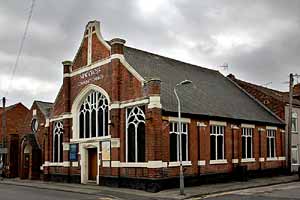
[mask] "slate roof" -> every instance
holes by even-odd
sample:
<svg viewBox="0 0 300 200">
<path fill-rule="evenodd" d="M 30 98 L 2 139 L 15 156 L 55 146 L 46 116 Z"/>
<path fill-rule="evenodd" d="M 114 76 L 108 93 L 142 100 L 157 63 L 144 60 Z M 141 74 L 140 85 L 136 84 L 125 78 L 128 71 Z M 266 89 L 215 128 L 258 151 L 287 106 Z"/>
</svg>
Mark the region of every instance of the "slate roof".
<svg viewBox="0 0 300 200">
<path fill-rule="evenodd" d="M 146 79 L 155 78 L 159 78 L 161 81 L 161 101 L 163 110 L 171 112 L 177 112 L 177 102 L 173 90 L 174 86 L 178 83 L 187 79 L 192 81 L 194 85 L 187 85 L 180 88 L 178 93 L 180 97 L 182 106 L 182 113 L 201 115 L 214 117 L 218 117 L 268 123 L 275 124 L 283 124 L 283 122 L 256 101 L 252 99 L 243 91 L 239 88 L 230 80 L 217 71 L 182 62 L 169 58 L 140 50 L 125 46 L 124 49 L 124 55 L 127 62 L 142 76 Z"/>
<path fill-rule="evenodd" d="M 53 103 L 40 101 L 35 101 L 35 102 L 43 114 L 46 118 L 50 116 L 52 108 L 53 108 Z"/>
<path fill-rule="evenodd" d="M 265 94 L 265 95 L 273 97 L 273 98 L 286 104 L 289 104 L 289 92 L 284 92 L 272 89 L 258 85 L 251 83 L 238 79 L 233 75 L 231 75 L 233 74 L 229 75 L 236 83 L 242 86 L 246 86 L 251 87 Z M 300 106 L 300 100 L 298 100 L 294 98 L 293 101 L 293 105 Z"/>
</svg>

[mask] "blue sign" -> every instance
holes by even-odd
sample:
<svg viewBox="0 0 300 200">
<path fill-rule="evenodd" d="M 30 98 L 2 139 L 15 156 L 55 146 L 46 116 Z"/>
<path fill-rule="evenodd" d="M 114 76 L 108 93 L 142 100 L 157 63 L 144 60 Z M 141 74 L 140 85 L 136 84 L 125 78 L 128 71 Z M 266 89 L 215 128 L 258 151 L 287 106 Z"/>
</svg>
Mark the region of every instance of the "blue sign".
<svg viewBox="0 0 300 200">
<path fill-rule="evenodd" d="M 70 150 L 69 155 L 70 161 L 78 161 L 78 144 L 70 144 Z"/>
</svg>

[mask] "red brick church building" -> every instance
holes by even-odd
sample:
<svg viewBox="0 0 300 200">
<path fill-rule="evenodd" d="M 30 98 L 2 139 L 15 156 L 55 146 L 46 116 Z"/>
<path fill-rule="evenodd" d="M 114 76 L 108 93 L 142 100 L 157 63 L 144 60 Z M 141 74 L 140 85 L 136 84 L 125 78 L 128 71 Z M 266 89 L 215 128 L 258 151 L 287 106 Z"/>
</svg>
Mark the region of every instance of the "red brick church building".
<svg viewBox="0 0 300 200">
<path fill-rule="evenodd" d="M 184 80 L 191 80 L 192 84 L 178 87 L 178 93 L 181 100 L 182 112 L 182 149 L 183 164 L 185 169 L 184 174 L 187 179 L 196 180 L 201 176 L 218 175 L 231 176 L 235 170 L 241 166 L 247 166 L 248 172 L 258 172 L 285 169 L 284 140 L 284 122 L 242 90 L 230 80 L 217 71 L 211 70 L 126 46 L 125 40 L 117 38 L 108 41 L 104 40 L 101 34 L 100 23 L 96 21 L 91 21 L 86 26 L 81 44 L 73 62 L 67 61 L 63 62 L 63 84 L 53 106 L 50 119 L 48 137 L 45 141 L 44 162 L 42 166 L 44 179 L 51 180 L 84 183 L 94 182 L 98 184 L 137 188 L 156 191 L 165 187 L 167 182 L 176 179 L 179 175 L 179 141 L 177 111 L 177 103 L 173 90 L 176 85 Z"/>
</svg>

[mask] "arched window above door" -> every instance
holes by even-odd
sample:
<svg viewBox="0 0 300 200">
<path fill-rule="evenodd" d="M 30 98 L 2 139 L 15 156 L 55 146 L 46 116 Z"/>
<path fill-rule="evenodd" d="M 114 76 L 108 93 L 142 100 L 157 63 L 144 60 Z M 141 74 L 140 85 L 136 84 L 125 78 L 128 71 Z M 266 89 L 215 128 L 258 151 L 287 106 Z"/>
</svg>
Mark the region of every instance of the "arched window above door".
<svg viewBox="0 0 300 200">
<path fill-rule="evenodd" d="M 80 139 L 87 138 L 93 138 L 98 137 L 105 136 L 109 135 L 108 126 L 109 118 L 108 99 L 101 93 L 97 91 L 93 90 L 87 94 L 79 107 L 78 115 L 79 127 L 79 137 Z"/>
</svg>

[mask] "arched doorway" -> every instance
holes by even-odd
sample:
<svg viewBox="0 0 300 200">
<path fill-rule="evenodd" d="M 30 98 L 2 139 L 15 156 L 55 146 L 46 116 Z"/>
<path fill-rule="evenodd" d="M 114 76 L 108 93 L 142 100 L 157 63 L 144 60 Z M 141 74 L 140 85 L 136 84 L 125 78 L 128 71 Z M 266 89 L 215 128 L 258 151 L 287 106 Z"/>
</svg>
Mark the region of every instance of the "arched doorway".
<svg viewBox="0 0 300 200">
<path fill-rule="evenodd" d="M 23 179 L 40 179 L 40 175 L 41 173 L 40 169 L 41 163 L 41 150 L 38 145 L 34 134 L 26 134 L 22 139 L 20 151 L 21 156 L 20 163 L 20 178 Z"/>
<path fill-rule="evenodd" d="M 29 174 L 30 160 L 30 151 L 31 147 L 28 143 L 24 148 L 23 155 L 23 161 L 22 166 L 23 170 L 21 171 L 23 171 L 22 176 L 23 179 L 27 179 L 29 178 Z"/>
</svg>

